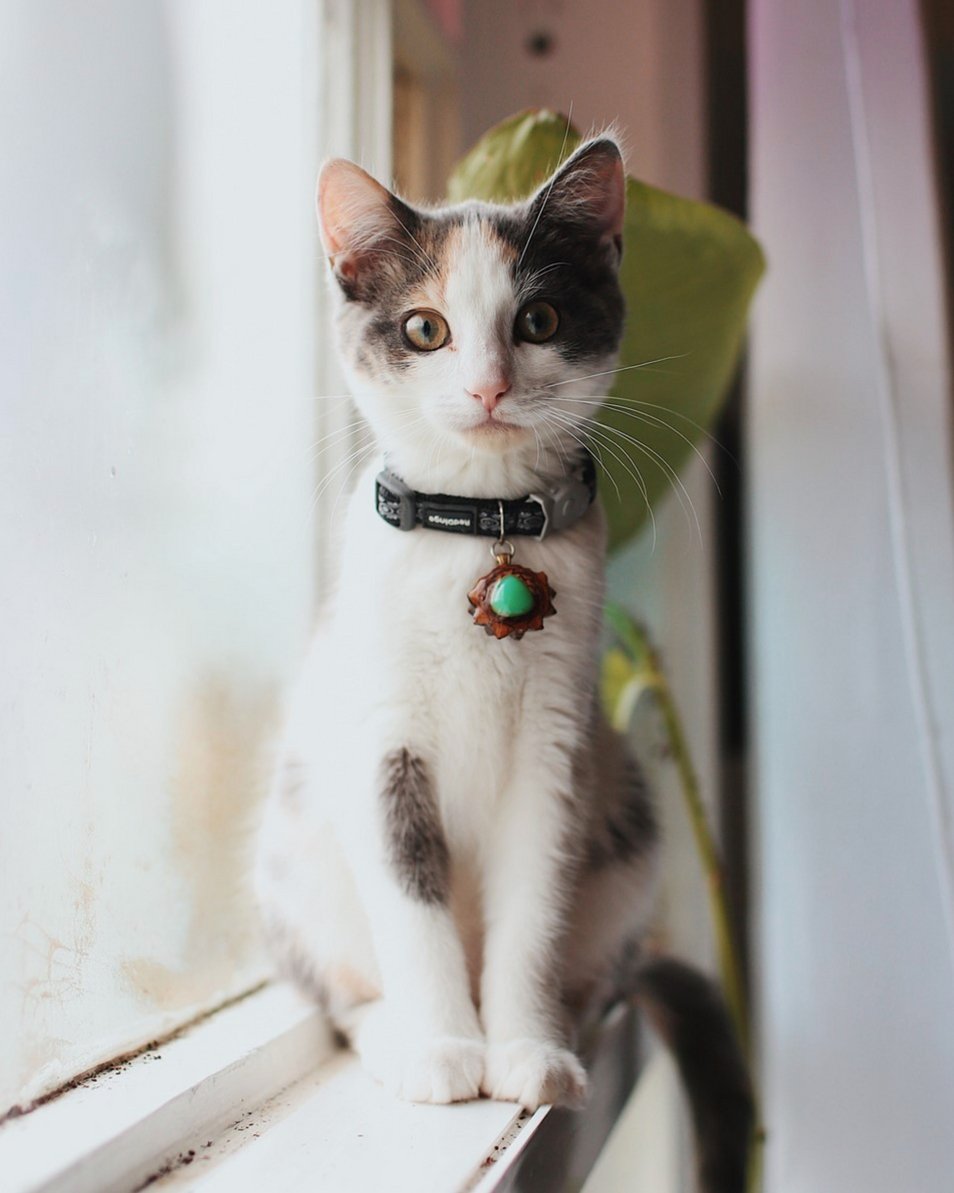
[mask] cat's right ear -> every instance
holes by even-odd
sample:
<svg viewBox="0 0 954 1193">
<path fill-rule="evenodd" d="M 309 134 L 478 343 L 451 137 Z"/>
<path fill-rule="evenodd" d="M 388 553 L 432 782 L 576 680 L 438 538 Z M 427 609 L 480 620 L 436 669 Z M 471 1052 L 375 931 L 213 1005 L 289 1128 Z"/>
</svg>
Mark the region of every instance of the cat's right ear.
<svg viewBox="0 0 954 1193">
<path fill-rule="evenodd" d="M 398 199 L 356 164 L 343 159 L 332 159 L 324 164 L 319 174 L 316 199 L 321 241 L 336 278 L 348 297 L 355 297 L 374 271 L 387 268 L 401 251 L 407 236 L 407 223 L 413 214 Z"/>
</svg>

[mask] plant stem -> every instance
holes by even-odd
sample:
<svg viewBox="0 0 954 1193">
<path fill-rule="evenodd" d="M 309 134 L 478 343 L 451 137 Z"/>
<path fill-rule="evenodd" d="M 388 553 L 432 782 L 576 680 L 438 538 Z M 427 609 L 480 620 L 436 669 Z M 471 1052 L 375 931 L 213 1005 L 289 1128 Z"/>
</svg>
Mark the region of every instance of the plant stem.
<svg viewBox="0 0 954 1193">
<path fill-rule="evenodd" d="M 748 1011 L 741 971 L 725 895 L 723 863 L 711 828 L 682 724 L 669 684 L 659 662 L 659 657 L 645 630 L 617 606 L 607 606 L 607 617 L 633 661 L 632 677 L 619 696 L 613 719 L 618 728 L 625 729 L 639 694 L 648 690 L 654 696 L 663 719 L 665 731 L 678 772 L 696 848 L 706 880 L 720 973 L 727 1005 L 749 1068 L 756 1111 L 756 1124 L 750 1152 L 748 1188 L 753 1191 L 761 1187 L 761 1157 L 764 1134 L 752 1070 Z"/>
</svg>

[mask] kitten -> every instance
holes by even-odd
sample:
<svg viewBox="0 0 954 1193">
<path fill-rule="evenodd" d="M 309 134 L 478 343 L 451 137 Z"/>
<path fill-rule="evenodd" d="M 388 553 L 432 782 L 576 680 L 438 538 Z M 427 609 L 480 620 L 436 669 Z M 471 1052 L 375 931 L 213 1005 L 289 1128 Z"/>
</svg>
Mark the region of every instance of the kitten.
<svg viewBox="0 0 954 1193">
<path fill-rule="evenodd" d="M 639 767 L 601 712 L 597 687 L 605 544 L 603 513 L 590 494 L 584 436 L 619 346 L 625 309 L 618 279 L 625 178 L 618 147 L 605 137 L 584 144 L 530 200 L 507 207 L 474 202 L 430 212 L 409 207 L 350 162 L 330 161 L 320 175 L 318 197 L 322 241 L 330 262 L 340 353 L 356 403 L 375 433 L 383 458 L 355 484 L 343 528 L 337 589 L 323 616 L 293 700 L 260 838 L 256 881 L 268 934 L 283 968 L 324 1003 L 373 1075 L 406 1099 L 444 1103 L 485 1094 L 527 1106 L 581 1101 L 587 1077 L 570 1044 L 581 1014 L 609 1000 L 648 920 L 657 866 L 657 825 Z M 734 1138 L 714 1146 L 729 1170 L 743 1161 L 749 1110 L 744 1074 L 728 1041 L 726 1017 L 701 977 L 665 962 L 637 979 L 688 1068 L 710 1055 L 684 1025 L 698 1007 L 727 1059 L 712 1072 L 728 1081 L 725 1105 L 735 1112 Z M 507 545 L 463 530 L 497 530 L 502 516 L 519 566 L 544 575 L 557 609 L 521 636 L 510 631 L 521 619 L 488 611 L 488 634 L 467 599 L 477 580 L 507 558 Z M 519 520 L 539 507 L 550 519 L 543 539 L 519 533 Z M 458 496 L 419 504 L 417 518 L 406 494 Z M 705 1119 L 713 1091 L 694 1107 Z"/>
</svg>

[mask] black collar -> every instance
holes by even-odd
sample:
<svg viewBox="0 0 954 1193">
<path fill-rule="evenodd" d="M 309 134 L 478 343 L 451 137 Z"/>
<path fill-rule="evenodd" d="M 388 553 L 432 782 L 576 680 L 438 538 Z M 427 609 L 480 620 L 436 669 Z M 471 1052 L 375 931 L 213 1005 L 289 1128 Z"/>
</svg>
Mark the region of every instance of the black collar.
<svg viewBox="0 0 954 1193">
<path fill-rule="evenodd" d="M 570 526 L 582 517 L 596 497 L 596 469 L 590 453 L 585 451 L 581 466 L 552 489 L 515 499 L 471 498 L 441 494 L 425 494 L 412 490 L 387 469 L 378 474 L 376 481 L 376 506 L 378 514 L 391 525 L 402 530 L 414 530 L 417 526 L 452 533 L 501 538 L 513 535 L 533 536 L 539 539 Z"/>
</svg>

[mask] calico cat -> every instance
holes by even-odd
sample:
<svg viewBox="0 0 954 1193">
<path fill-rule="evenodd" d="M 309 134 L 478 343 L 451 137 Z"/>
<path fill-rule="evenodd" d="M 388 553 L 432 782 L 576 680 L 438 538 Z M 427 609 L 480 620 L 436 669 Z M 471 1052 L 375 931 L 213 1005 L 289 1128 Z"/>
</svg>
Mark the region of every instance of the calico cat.
<svg viewBox="0 0 954 1193">
<path fill-rule="evenodd" d="M 605 136 L 585 143 L 530 200 L 506 207 L 473 202 L 437 210 L 413 209 L 346 160 L 326 163 L 317 188 L 321 238 L 330 263 L 340 354 L 356 403 L 376 435 L 382 459 L 357 481 L 344 518 L 337 589 L 323 614 L 291 706 L 259 842 L 256 882 L 268 935 L 282 968 L 324 1004 L 372 1074 L 405 1099 L 445 1103 L 485 1095 L 522 1104 L 579 1103 L 587 1077 L 571 1046 L 580 1016 L 634 985 L 674 1044 L 693 1098 L 706 1189 L 741 1190 L 751 1112 L 747 1083 L 724 1010 L 703 978 L 671 961 L 621 975 L 648 921 L 657 866 L 659 834 L 639 766 L 603 716 L 597 692 L 606 533 L 584 437 L 620 343 L 625 308 L 617 276 L 622 243 L 624 175 L 618 146 Z M 474 596 L 477 580 L 499 566 L 513 578 L 504 598 Z"/>
</svg>

